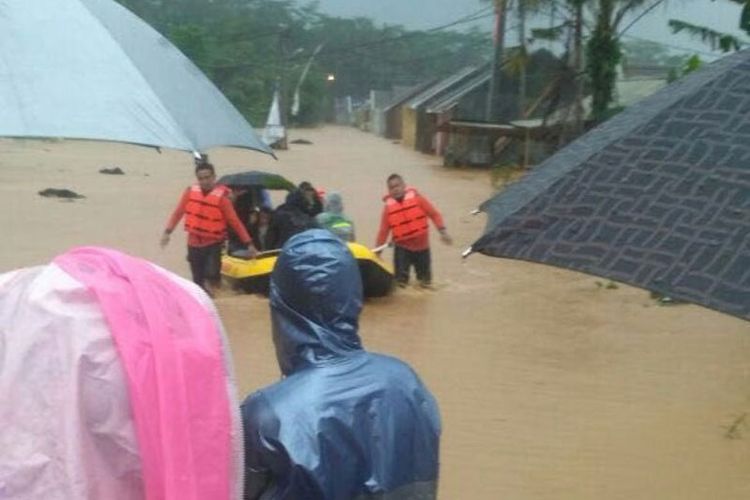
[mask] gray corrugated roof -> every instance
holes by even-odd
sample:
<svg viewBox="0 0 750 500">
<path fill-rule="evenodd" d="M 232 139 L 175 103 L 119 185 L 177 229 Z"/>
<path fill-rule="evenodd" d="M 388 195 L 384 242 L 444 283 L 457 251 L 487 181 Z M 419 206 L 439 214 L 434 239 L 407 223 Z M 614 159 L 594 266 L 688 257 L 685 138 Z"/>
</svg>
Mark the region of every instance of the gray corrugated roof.
<svg viewBox="0 0 750 500">
<path fill-rule="evenodd" d="M 449 110 L 458 104 L 461 98 L 473 91 L 485 83 L 489 82 L 492 74 L 488 71 L 473 78 L 449 93 L 431 103 L 427 110 L 428 113 L 442 113 Z"/>
<path fill-rule="evenodd" d="M 714 63 L 674 83 L 629 108 L 569 145 L 532 171 L 529 175 L 481 206 L 490 215 L 486 233 L 473 245 L 474 250 L 490 255 L 536 261 L 591 273 L 629 283 L 750 320 L 750 120 L 750 50 L 744 50 Z"/>
<path fill-rule="evenodd" d="M 433 99 L 439 96 L 444 92 L 451 89 L 455 85 L 467 78 L 472 76 L 479 68 L 475 66 L 465 68 L 442 80 L 431 86 L 410 100 L 407 105 L 410 108 L 415 109 L 428 103 Z"/>
<path fill-rule="evenodd" d="M 406 101 L 411 99 L 429 87 L 435 84 L 436 80 L 432 80 L 411 87 L 403 91 L 393 98 L 387 105 L 383 107 L 383 112 L 387 112 L 394 107 L 402 104 Z"/>
</svg>

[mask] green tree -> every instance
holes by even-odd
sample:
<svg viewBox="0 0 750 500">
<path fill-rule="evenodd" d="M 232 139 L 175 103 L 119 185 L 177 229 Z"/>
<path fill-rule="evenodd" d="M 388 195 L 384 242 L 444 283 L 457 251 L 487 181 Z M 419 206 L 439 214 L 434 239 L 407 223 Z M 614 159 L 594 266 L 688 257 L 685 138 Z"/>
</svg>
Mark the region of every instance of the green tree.
<svg viewBox="0 0 750 500">
<path fill-rule="evenodd" d="M 640 11 L 643 16 L 664 0 L 566 0 L 567 15 L 560 25 L 547 29 L 538 29 L 533 31 L 535 38 L 558 40 L 565 37 L 572 41 L 572 47 L 568 49 L 569 59 L 577 79 L 586 76 L 588 86 L 592 95 L 592 116 L 597 122 L 606 119 L 609 107 L 614 99 L 614 91 L 618 65 L 623 57 L 621 37 L 633 23 L 624 28 L 621 27 L 627 15 Z M 580 115 L 583 85 L 583 81 L 578 80 L 576 87 L 576 113 Z M 588 34 L 584 33 L 585 26 L 591 26 Z M 579 129 L 581 120 L 577 117 L 576 122 Z M 585 59 L 582 55 L 585 39 Z M 587 11 L 590 18 L 584 18 Z"/>
<path fill-rule="evenodd" d="M 551 0 L 516 0 L 515 7 L 518 20 L 518 49 L 515 54 L 515 57 L 509 61 L 515 72 L 519 77 L 519 100 L 520 114 L 522 118 L 526 117 L 528 108 L 527 95 L 527 89 L 528 85 L 527 78 L 527 67 L 529 62 L 527 22 L 527 15 L 537 13 L 542 7 L 551 3 Z"/>
<path fill-rule="evenodd" d="M 610 104 L 614 99 L 615 82 L 617 74 L 617 67 L 621 61 L 622 53 L 616 31 L 615 18 L 615 0 L 597 0 L 598 6 L 594 28 L 587 42 L 586 47 L 587 60 L 586 69 L 592 87 L 592 114 L 595 120 L 602 120 Z"/>
<path fill-rule="evenodd" d="M 324 115 L 331 97 L 344 94 L 364 99 L 373 88 L 387 89 L 395 84 L 410 85 L 443 76 L 469 64 L 480 64 L 487 56 L 491 46 L 485 35 L 476 31 L 458 32 L 441 29 L 410 32 L 399 26 L 378 26 L 368 19 L 341 19 L 322 15 L 314 3 L 300 7 L 292 0 L 119 0 L 127 7 L 167 37 L 204 71 L 241 112 L 255 124 L 263 124 L 277 82 L 281 80 L 285 107 L 291 104 L 295 85 L 316 47 L 325 42 L 324 49 L 313 58 L 313 65 L 301 89 L 299 123 L 312 123 Z M 331 88 L 326 87 L 325 74 L 336 74 L 336 82 Z"/>
<path fill-rule="evenodd" d="M 598 121 L 606 119 L 609 107 L 614 99 L 614 93 L 617 65 L 622 61 L 622 54 L 621 37 L 633 23 L 624 28 L 620 28 L 624 20 L 629 14 L 641 11 L 644 16 L 664 0 L 596 0 L 595 11 L 595 22 L 592 33 L 587 42 L 587 53 L 586 68 L 592 91 L 592 117 Z"/>
</svg>

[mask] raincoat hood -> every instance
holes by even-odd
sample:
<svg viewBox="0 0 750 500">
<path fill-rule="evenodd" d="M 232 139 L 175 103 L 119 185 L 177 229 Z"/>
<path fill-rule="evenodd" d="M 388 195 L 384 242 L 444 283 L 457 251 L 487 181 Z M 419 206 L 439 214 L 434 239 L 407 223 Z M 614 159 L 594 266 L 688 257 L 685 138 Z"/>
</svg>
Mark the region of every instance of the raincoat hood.
<svg viewBox="0 0 750 500">
<path fill-rule="evenodd" d="M 325 212 L 333 214 L 339 215 L 343 213 L 343 203 L 342 196 L 336 192 L 331 192 L 326 198 Z"/>
<path fill-rule="evenodd" d="M 411 368 L 397 359 L 364 351 L 358 335 L 358 317 L 362 307 L 362 285 L 357 264 L 342 240 L 325 230 L 313 229 L 295 235 L 284 245 L 271 277 L 271 307 L 273 334 L 278 360 L 285 378 L 247 397 L 242 407 L 245 436 L 245 473 L 247 498 L 269 500 L 433 500 L 437 495 L 440 419 L 436 401 Z"/>
<path fill-rule="evenodd" d="M 148 499 L 236 499 L 241 497 L 242 440 L 229 353 L 219 318 L 209 298 L 197 286 L 149 263 L 111 250 L 85 246 L 57 257 L 52 264 L 0 274 L 0 447 L 0 498 L 24 500 L 89 499 L 135 500 Z"/>
<path fill-rule="evenodd" d="M 360 273 L 356 261 L 344 243 L 328 231 L 317 229 L 312 229 L 296 235 L 285 244 L 275 266 L 271 279 L 270 303 L 271 307 L 273 337 L 279 364 L 283 374 L 288 375 L 304 368 L 333 361 L 362 352 L 362 346 L 358 331 L 358 318 L 362 308 L 362 286 Z"/>
</svg>

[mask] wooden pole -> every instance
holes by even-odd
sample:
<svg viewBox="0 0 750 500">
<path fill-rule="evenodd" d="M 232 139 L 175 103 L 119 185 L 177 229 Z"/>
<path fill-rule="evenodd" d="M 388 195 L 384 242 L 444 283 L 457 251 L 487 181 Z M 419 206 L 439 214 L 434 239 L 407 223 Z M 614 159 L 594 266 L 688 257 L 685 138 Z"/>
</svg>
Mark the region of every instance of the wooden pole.
<svg viewBox="0 0 750 500">
<path fill-rule="evenodd" d="M 499 98 L 500 80 L 502 76 L 503 57 L 504 49 L 505 19 L 505 0 L 495 0 L 495 25 L 494 48 L 494 53 L 491 68 L 491 77 L 486 107 L 485 118 L 487 122 L 495 122 L 499 121 L 498 111 L 499 105 Z"/>
</svg>

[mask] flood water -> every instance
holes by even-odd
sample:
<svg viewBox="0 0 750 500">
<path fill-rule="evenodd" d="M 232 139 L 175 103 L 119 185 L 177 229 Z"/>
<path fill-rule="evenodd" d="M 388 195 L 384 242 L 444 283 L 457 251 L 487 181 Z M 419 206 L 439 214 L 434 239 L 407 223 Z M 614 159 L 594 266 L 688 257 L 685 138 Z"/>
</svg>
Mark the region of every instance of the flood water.
<svg viewBox="0 0 750 500">
<path fill-rule="evenodd" d="M 750 499 L 750 323 L 691 305 L 663 307 L 651 300 L 647 292 L 622 285 L 608 288 L 603 279 L 541 265 L 475 255 L 464 261 L 459 254 L 483 232 L 485 217 L 468 214 L 493 192 L 488 171 L 443 169 L 438 160 L 354 129 L 332 127 L 292 132 L 292 138 L 310 139 L 312 145 L 293 145 L 276 160 L 249 152 L 225 149 L 210 154 L 220 174 L 249 169 L 277 171 L 297 183 L 305 179 L 326 190 L 342 192 L 347 213 L 355 219 L 359 241 L 373 246 L 381 210 L 386 177 L 395 171 L 428 197 L 443 214 L 455 245 L 446 247 L 433 237 L 433 269 L 437 290 L 400 289 L 391 296 L 366 302 L 360 332 L 368 349 L 394 355 L 410 362 L 437 397 L 443 418 L 440 495 L 441 499 Z M 119 145 L 66 141 L 29 142 L 0 140 L 0 223 L 4 232 L 0 271 L 42 263 L 76 244 L 110 245 L 148 259 L 188 277 L 183 235 L 176 235 L 165 252 L 157 247 L 160 233 L 183 188 L 192 181 L 192 160 L 188 154 Z M 271 341 L 268 302 L 263 297 L 226 294 L 215 301 L 229 335 L 241 396 L 279 377 Z M 37 196 L 35 192 L 48 187 L 71 188 L 87 198 L 66 203 Z M 99 175 L 99 167 L 121 166 L 126 176 Z"/>
</svg>

